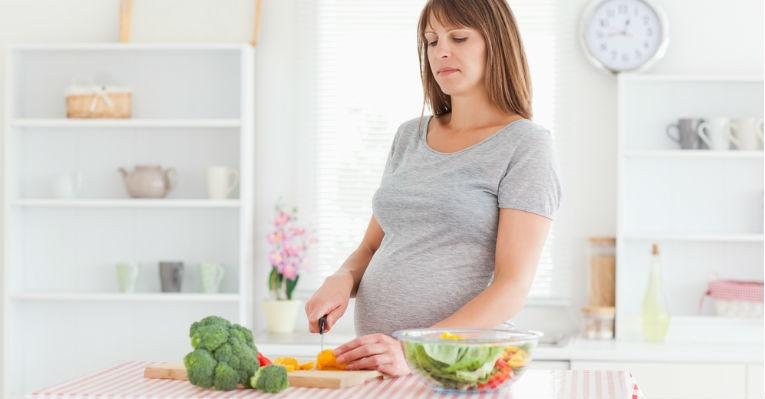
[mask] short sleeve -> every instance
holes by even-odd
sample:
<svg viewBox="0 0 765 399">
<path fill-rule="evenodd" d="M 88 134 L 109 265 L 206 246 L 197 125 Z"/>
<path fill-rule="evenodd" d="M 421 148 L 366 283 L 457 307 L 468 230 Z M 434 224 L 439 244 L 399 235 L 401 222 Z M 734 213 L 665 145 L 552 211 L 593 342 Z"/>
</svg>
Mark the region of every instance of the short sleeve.
<svg viewBox="0 0 765 399">
<path fill-rule="evenodd" d="M 385 165 L 385 167 L 383 172 L 383 176 L 385 176 L 391 173 L 393 168 L 393 158 L 394 156 L 396 143 L 396 139 L 398 135 L 395 135 L 390 147 Z"/>
<path fill-rule="evenodd" d="M 552 220 L 559 206 L 562 193 L 561 184 L 559 178 L 553 138 L 549 131 L 542 129 L 534 129 L 521 136 L 518 144 L 511 155 L 506 173 L 500 180 L 498 190 L 498 208 L 511 208 L 534 213 Z"/>
<path fill-rule="evenodd" d="M 384 170 L 382 176 L 384 177 L 393 172 L 395 168 L 397 163 L 396 159 L 396 155 L 398 155 L 397 147 L 399 142 L 399 138 L 406 126 L 406 122 L 405 124 L 400 125 L 392 141 L 387 157 Z"/>
</svg>

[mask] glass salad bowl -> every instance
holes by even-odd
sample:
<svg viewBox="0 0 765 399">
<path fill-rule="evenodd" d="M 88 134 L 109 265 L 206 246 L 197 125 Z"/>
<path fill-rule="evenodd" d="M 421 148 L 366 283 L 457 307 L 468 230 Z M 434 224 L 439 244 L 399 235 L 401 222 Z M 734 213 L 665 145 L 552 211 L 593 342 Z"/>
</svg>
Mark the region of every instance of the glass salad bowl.
<svg viewBox="0 0 765 399">
<path fill-rule="evenodd" d="M 438 392 L 449 393 L 475 393 L 496 391 L 509 386 L 521 377 L 531 361 L 532 355 L 543 333 L 535 331 L 478 329 L 441 329 L 426 328 L 395 331 L 392 335 L 402 343 L 407 363 L 414 373 L 420 376 Z"/>
</svg>

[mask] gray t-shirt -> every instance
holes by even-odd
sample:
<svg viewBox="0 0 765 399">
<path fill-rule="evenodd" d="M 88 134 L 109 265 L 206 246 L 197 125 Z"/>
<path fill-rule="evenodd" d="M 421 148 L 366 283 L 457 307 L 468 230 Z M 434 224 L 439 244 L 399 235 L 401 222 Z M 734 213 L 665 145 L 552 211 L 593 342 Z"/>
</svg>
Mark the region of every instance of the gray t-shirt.
<svg viewBox="0 0 765 399">
<path fill-rule="evenodd" d="M 431 116 L 409 120 L 400 126 L 394 138 L 380 185 L 373 198 L 373 213 L 385 233 L 380 246 L 372 258 L 359 284 L 355 307 L 355 328 L 358 335 L 377 333 L 390 334 L 399 329 L 428 327 L 448 317 L 484 290 L 493 276 L 499 208 L 512 208 L 534 213 L 552 219 L 560 201 L 561 187 L 558 177 L 552 136 L 548 130 L 527 119 L 516 120 L 480 142 L 454 153 L 438 152 L 427 145 L 425 138 Z"/>
</svg>

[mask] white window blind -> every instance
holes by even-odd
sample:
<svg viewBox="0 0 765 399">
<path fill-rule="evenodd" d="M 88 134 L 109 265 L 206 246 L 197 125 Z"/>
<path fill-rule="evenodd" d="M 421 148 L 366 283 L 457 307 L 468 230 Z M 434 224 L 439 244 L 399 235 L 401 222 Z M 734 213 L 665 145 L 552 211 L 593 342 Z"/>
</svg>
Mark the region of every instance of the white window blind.
<svg viewBox="0 0 765 399">
<path fill-rule="evenodd" d="M 298 13 L 300 67 L 302 80 L 298 86 L 307 120 L 301 134 L 312 135 L 312 150 L 302 162 L 298 173 L 306 176 L 303 190 L 311 200 L 307 204 L 314 221 L 319 242 L 313 255 L 314 272 L 305 276 L 300 289 L 305 295 L 317 287 L 325 277 L 334 272 L 360 243 L 370 218 L 372 197 L 379 184 L 388 151 L 397 128 L 403 122 L 420 115 L 423 100 L 416 46 L 416 26 L 424 0 L 300 0 Z M 534 93 L 534 120 L 550 129 L 554 126 L 556 105 L 556 17 L 555 0 L 523 0 L 510 2 L 521 30 L 531 71 Z M 565 299 L 569 297 L 569 274 L 563 266 L 555 263 L 553 254 L 554 224 L 544 248 L 531 294 L 532 299 Z"/>
</svg>

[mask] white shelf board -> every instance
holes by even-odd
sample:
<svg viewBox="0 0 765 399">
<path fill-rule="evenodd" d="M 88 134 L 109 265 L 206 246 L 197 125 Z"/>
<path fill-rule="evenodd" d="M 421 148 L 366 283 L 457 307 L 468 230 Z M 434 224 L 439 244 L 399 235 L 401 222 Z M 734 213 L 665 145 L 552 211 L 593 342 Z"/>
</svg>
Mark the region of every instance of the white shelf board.
<svg viewBox="0 0 765 399">
<path fill-rule="evenodd" d="M 50 208 L 54 207 L 69 208 L 237 208 L 241 206 L 241 201 L 236 199 L 218 200 L 202 199 L 74 199 L 70 200 L 64 199 L 22 199 L 11 202 L 11 205 L 15 207 L 39 207 Z"/>
<path fill-rule="evenodd" d="M 762 346 L 763 318 L 735 318 L 712 316 L 698 316 L 679 314 L 672 314 L 665 342 L 670 343 L 715 342 L 728 343 L 757 343 Z M 619 341 L 629 341 L 642 340 L 640 317 L 636 315 L 625 315 L 617 329 L 621 329 Z"/>
<path fill-rule="evenodd" d="M 763 234 L 674 234 L 652 233 L 630 233 L 628 234 L 623 234 L 622 237 L 629 240 L 644 240 L 667 241 L 705 242 L 741 242 L 762 243 L 764 238 Z"/>
<path fill-rule="evenodd" d="M 203 119 L 181 118 L 168 119 L 162 118 L 95 118 L 91 119 L 81 118 L 15 118 L 10 123 L 11 127 L 42 128 L 82 128 L 86 127 L 115 128 L 135 128 L 139 127 L 152 128 L 238 128 L 241 126 L 241 120 L 234 118 L 221 118 Z"/>
<path fill-rule="evenodd" d="M 105 42 L 101 43 L 33 43 L 10 45 L 9 48 L 16 51 L 51 51 L 55 50 L 64 51 L 77 51 L 132 50 L 232 50 L 236 51 L 250 46 L 248 44 L 242 43 L 211 42 L 207 43 L 131 43 Z"/>
<path fill-rule="evenodd" d="M 88 301 L 97 302 L 109 301 L 113 302 L 117 301 L 122 302 L 227 302 L 236 303 L 240 299 L 238 294 L 164 293 L 39 293 L 29 292 L 12 294 L 11 299 L 17 301 Z"/>
<path fill-rule="evenodd" d="M 763 82 L 763 75 L 751 74 L 732 75 L 714 74 L 652 74 L 630 73 L 623 73 L 619 75 L 619 80 L 630 81 L 655 82 Z"/>
<path fill-rule="evenodd" d="M 697 150 L 630 150 L 625 152 L 626 158 L 650 158 L 703 159 L 716 159 L 720 158 L 727 159 L 763 159 L 763 151 L 735 151 L 737 150 L 725 151 Z"/>
<path fill-rule="evenodd" d="M 539 298 L 529 297 L 526 302 L 524 306 L 531 307 L 567 307 L 572 305 L 571 299 L 567 298 Z"/>
</svg>

